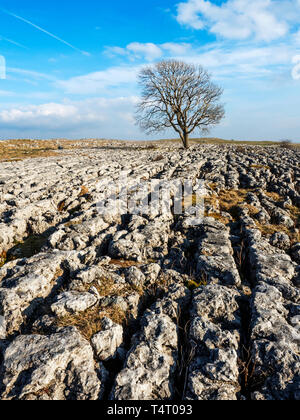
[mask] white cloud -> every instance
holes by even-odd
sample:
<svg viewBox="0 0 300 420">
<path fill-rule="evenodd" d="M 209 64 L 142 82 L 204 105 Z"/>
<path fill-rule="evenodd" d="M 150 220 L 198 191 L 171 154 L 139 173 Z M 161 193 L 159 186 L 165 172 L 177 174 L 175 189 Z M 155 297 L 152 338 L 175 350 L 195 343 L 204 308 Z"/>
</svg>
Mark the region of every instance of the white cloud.
<svg viewBox="0 0 300 420">
<path fill-rule="evenodd" d="M 158 45 L 151 43 L 145 43 L 133 42 L 129 44 L 124 48 L 118 47 L 119 46 L 110 47 L 106 47 L 105 53 L 113 57 L 118 55 L 130 58 L 132 62 L 132 60 L 140 59 L 144 59 L 148 61 L 152 61 L 161 57 L 163 53 L 162 49 Z"/>
<path fill-rule="evenodd" d="M 134 106 L 139 98 L 133 97 L 120 97 L 115 99 L 97 98 L 79 101 L 71 101 L 63 103 L 49 103 L 36 106 L 21 106 L 16 105 L 0 112 L 1 138 L 75 138 L 98 138 L 143 139 L 147 138 L 134 124 Z M 224 138 L 230 138 L 253 140 L 279 139 L 287 137 L 299 140 L 298 134 L 300 128 L 297 108 L 298 100 L 297 94 L 293 91 L 293 95 L 283 98 L 279 95 L 275 99 L 271 96 L 258 103 L 256 99 L 250 97 L 246 100 L 239 98 L 232 102 L 232 94 L 228 95 L 231 99 L 227 107 L 227 118 L 222 124 L 211 132 L 211 136 L 218 136 Z M 163 134 L 167 138 L 176 137 L 176 133 L 170 131 Z M 288 115 L 282 114 L 282 109 L 289 109 Z"/>
<path fill-rule="evenodd" d="M 270 41 L 281 38 L 288 33 L 290 28 L 289 23 L 295 24 L 299 21 L 300 13 L 299 1 L 291 0 L 280 1 L 276 0 L 228 0 L 219 6 L 210 1 L 202 0 L 188 0 L 187 2 L 179 3 L 177 7 L 178 9 L 177 19 L 180 24 L 187 25 L 197 30 L 208 29 L 210 32 L 228 39 L 233 39 L 244 40 L 253 37 L 260 40 L 266 41 Z M 286 15 L 282 13 L 284 5 L 281 4 L 284 2 L 288 12 Z"/>
<path fill-rule="evenodd" d="M 136 83 L 136 77 L 139 67 L 124 67 L 113 67 L 103 71 L 96 72 L 90 73 L 86 75 L 75 77 L 68 80 L 62 80 L 56 82 L 56 86 L 62 89 L 67 93 L 72 94 L 81 94 L 85 95 L 92 94 L 103 94 L 103 90 L 113 87 L 119 87 L 124 84 Z"/>
<path fill-rule="evenodd" d="M 168 53 L 172 55 L 180 55 L 188 53 L 191 49 L 191 45 L 187 43 L 182 43 L 166 42 L 168 43 L 161 44 L 161 48 Z"/>
<path fill-rule="evenodd" d="M 127 57 L 131 60 L 140 59 L 144 59 L 150 62 L 163 57 L 185 54 L 191 49 L 191 45 L 186 43 L 182 43 L 168 42 L 162 44 L 144 43 L 134 42 L 129 44 L 124 48 L 118 47 L 118 46 L 106 48 L 106 53 L 113 56 L 116 55 Z"/>
<path fill-rule="evenodd" d="M 273 66 L 283 66 L 290 65 L 290 61 L 293 54 L 292 50 L 283 45 L 264 47 L 247 46 L 231 48 L 222 44 L 215 44 L 213 47 L 206 51 L 197 51 L 195 55 L 182 57 L 186 61 L 200 64 L 212 71 L 216 75 L 221 74 L 233 77 L 240 73 L 254 73 L 259 76 L 261 73 L 270 72 Z"/>
<path fill-rule="evenodd" d="M 79 101 L 70 101 L 62 103 L 49 103 L 38 105 L 22 105 L 9 108 L 0 111 L 0 122 L 2 130 L 1 137 L 18 137 L 21 132 L 30 137 L 40 138 L 41 134 L 44 138 L 54 136 L 59 137 L 64 136 L 76 138 L 83 137 L 114 137 L 125 138 L 136 132 L 134 125 L 134 107 L 138 99 L 135 97 L 121 97 L 112 99 L 102 98 L 96 98 Z"/>
<path fill-rule="evenodd" d="M 162 55 L 162 50 L 156 45 L 152 43 L 148 43 L 144 44 L 136 42 L 134 42 L 129 44 L 126 48 L 129 52 L 133 53 L 136 57 L 140 58 L 144 57 L 146 60 L 151 61 L 161 57 Z"/>
<path fill-rule="evenodd" d="M 297 55 L 293 57 L 292 61 L 295 65 L 292 70 L 292 76 L 294 80 L 300 80 L 300 55 Z"/>
<path fill-rule="evenodd" d="M 179 60 L 202 65 L 212 72 L 214 76 L 219 78 L 226 77 L 249 76 L 249 78 L 276 73 L 279 69 L 286 67 L 290 72 L 291 61 L 295 53 L 293 46 L 288 46 L 284 44 L 265 46 L 256 46 L 252 43 L 241 46 L 234 46 L 221 42 L 208 45 L 200 48 L 193 47 L 189 44 L 166 43 L 153 46 L 169 52 L 171 57 Z M 137 76 L 140 69 L 145 64 L 145 60 L 143 64 L 112 67 L 105 70 L 75 77 L 65 80 L 54 81 L 54 86 L 59 89 L 63 90 L 66 94 L 81 95 L 106 96 L 112 97 L 114 94 L 128 96 L 134 94 L 137 90 Z M 114 47 L 117 53 L 126 54 L 127 49 Z"/>
<path fill-rule="evenodd" d="M 25 127 L 27 125 L 31 126 L 36 124 L 39 125 L 45 123 L 48 119 L 54 121 L 54 119 L 57 123 L 60 119 L 62 121 L 66 118 L 74 118 L 76 115 L 76 108 L 71 105 L 58 104 L 54 103 L 48 103 L 50 104 L 36 105 L 31 105 L 0 111 L 0 119 L 1 123 L 5 125 L 14 124 L 20 124 Z"/>
</svg>

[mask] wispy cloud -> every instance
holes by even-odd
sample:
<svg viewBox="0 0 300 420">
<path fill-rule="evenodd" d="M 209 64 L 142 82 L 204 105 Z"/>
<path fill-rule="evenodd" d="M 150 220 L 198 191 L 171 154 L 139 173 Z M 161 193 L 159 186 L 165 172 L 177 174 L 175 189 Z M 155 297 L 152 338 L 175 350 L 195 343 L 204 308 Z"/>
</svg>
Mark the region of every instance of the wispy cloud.
<svg viewBox="0 0 300 420">
<path fill-rule="evenodd" d="M 126 90 L 130 90 L 131 85 L 136 83 L 136 79 L 138 71 L 141 67 L 137 66 L 131 67 L 125 66 L 118 67 L 113 67 L 102 71 L 91 73 L 66 80 L 60 80 L 55 83 L 56 87 L 63 89 L 66 93 L 73 94 L 88 95 L 103 94 L 106 89 L 110 89 L 117 87 L 119 91 L 125 84 Z"/>
<path fill-rule="evenodd" d="M 0 90 L 0 97 L 8 97 L 15 96 L 15 93 L 10 91 L 2 90 Z"/>
<path fill-rule="evenodd" d="M 7 70 L 7 74 L 11 73 L 15 74 L 32 78 L 37 79 L 42 79 L 51 81 L 55 81 L 57 79 L 49 74 L 42 73 L 30 70 L 23 69 L 17 68 L 8 67 Z"/>
<path fill-rule="evenodd" d="M 26 23 L 31 26 L 44 33 L 62 43 L 66 45 L 74 50 L 79 52 L 84 55 L 88 56 L 91 54 L 87 53 L 89 52 L 83 51 L 64 40 L 44 29 L 30 21 L 20 16 L 8 11 L 4 9 L 1 9 L 3 13 L 4 13 Z"/>
<path fill-rule="evenodd" d="M 21 48 L 28 49 L 27 47 L 15 41 L 5 37 L 1 35 L 0 36 L 0 41 L 2 40 L 17 46 Z"/>
</svg>

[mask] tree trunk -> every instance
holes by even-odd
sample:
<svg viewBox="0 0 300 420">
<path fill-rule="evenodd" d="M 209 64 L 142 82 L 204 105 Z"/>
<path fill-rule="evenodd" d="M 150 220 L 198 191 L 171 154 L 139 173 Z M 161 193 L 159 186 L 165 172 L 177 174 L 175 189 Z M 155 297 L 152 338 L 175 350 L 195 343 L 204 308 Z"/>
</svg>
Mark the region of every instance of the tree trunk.
<svg viewBox="0 0 300 420">
<path fill-rule="evenodd" d="M 184 147 L 187 149 L 189 149 L 190 145 L 189 136 L 188 134 L 184 134 Z"/>
<path fill-rule="evenodd" d="M 183 145 L 185 149 L 188 149 L 190 145 L 189 140 L 189 135 L 183 131 L 180 135 Z"/>
</svg>

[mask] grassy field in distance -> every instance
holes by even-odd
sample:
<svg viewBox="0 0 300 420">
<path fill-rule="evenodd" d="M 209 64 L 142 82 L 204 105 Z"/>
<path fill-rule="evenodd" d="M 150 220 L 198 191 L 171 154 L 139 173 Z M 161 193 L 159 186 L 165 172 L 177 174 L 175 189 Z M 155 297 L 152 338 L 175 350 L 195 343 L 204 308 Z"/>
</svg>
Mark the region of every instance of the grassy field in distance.
<svg viewBox="0 0 300 420">
<path fill-rule="evenodd" d="M 16 161 L 28 158 L 48 157 L 57 156 L 59 147 L 66 151 L 77 149 L 81 150 L 94 148 L 97 147 L 116 146 L 120 147 L 128 145 L 144 146 L 151 148 L 151 146 L 159 147 L 159 145 L 176 144 L 180 146 L 181 142 L 180 139 L 143 140 L 145 141 L 128 140 L 92 139 L 68 140 L 63 139 L 53 140 L 38 140 L 23 139 L 19 140 L 0 140 L 0 161 Z M 204 144 L 248 146 L 281 146 L 281 142 L 269 141 L 251 141 L 227 140 L 216 138 L 196 138 L 191 140 L 191 144 Z M 292 146 L 295 147 L 300 148 L 300 143 L 293 143 Z"/>
</svg>

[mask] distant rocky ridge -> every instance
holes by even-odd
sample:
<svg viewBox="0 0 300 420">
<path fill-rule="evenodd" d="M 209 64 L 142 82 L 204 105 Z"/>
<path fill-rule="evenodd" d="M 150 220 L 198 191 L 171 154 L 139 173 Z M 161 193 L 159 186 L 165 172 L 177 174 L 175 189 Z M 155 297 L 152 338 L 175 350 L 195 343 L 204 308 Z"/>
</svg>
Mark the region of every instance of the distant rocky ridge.
<svg viewBox="0 0 300 420">
<path fill-rule="evenodd" d="M 300 151 L 271 147 L 247 146 L 195 145 L 186 151 L 169 143 L 150 148 L 121 143 L 82 150 L 68 150 L 51 157 L 0 163 L 0 400 L 98 400 L 300 400 Z M 136 180 L 204 179 L 206 184 L 205 217 L 198 226 L 187 223 L 189 216 L 170 213 L 147 215 L 114 214 L 109 209 L 102 215 L 97 207 L 108 180 L 118 181 L 121 172 L 127 172 L 127 186 L 135 193 Z"/>
</svg>

